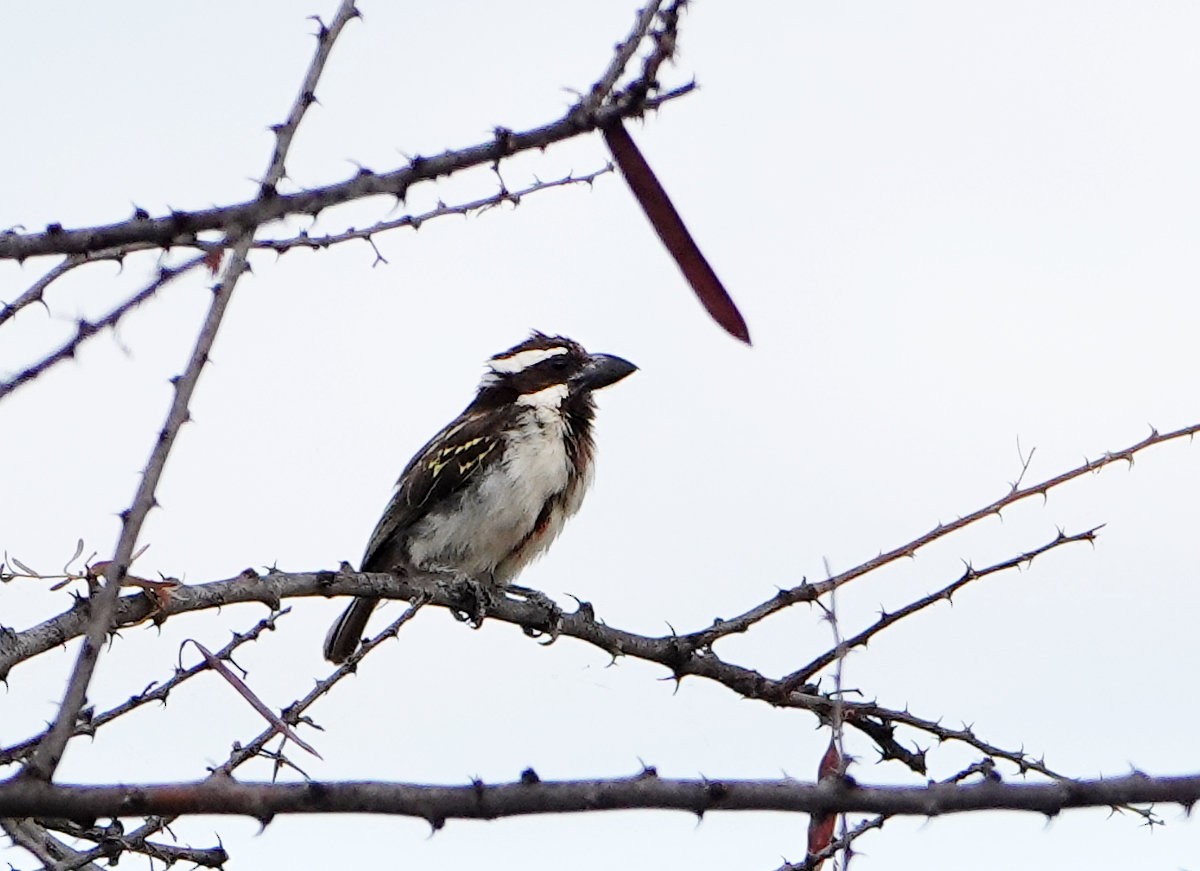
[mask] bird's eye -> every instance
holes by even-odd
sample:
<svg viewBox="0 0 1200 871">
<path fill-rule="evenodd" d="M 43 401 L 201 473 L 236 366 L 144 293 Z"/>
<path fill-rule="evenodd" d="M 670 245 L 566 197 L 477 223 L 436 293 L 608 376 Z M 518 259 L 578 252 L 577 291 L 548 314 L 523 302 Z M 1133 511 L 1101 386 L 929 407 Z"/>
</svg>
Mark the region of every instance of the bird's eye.
<svg viewBox="0 0 1200 871">
<path fill-rule="evenodd" d="M 551 359 L 551 367 L 554 371 L 559 372 L 566 371 L 569 366 L 569 359 L 565 356 L 558 356 Z"/>
</svg>

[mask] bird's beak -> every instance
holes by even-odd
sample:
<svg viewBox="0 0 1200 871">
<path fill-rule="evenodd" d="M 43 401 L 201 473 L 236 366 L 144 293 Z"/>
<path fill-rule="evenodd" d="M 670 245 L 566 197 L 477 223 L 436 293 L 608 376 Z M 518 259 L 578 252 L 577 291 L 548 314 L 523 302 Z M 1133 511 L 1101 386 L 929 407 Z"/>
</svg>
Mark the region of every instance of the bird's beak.
<svg viewBox="0 0 1200 871">
<path fill-rule="evenodd" d="M 585 390 L 596 390 L 613 384 L 637 370 L 637 366 L 620 357 L 604 354 L 592 354 L 585 368 L 572 380 Z"/>
</svg>

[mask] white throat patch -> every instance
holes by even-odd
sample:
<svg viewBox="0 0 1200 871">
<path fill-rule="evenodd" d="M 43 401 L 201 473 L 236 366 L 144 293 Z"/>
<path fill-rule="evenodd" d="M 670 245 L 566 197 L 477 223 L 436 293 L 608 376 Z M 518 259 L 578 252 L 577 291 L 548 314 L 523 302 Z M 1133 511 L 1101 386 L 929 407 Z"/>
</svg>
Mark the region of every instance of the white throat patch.
<svg viewBox="0 0 1200 871">
<path fill-rule="evenodd" d="M 558 409 L 568 394 L 568 385 L 559 383 L 536 392 L 520 395 L 515 402 L 519 405 L 545 409 Z"/>
<path fill-rule="evenodd" d="M 495 358 L 489 361 L 489 366 L 493 372 L 504 375 L 515 374 L 553 357 L 568 354 L 568 349 L 564 347 L 551 347 L 553 348 L 525 350 L 506 357 Z"/>
</svg>

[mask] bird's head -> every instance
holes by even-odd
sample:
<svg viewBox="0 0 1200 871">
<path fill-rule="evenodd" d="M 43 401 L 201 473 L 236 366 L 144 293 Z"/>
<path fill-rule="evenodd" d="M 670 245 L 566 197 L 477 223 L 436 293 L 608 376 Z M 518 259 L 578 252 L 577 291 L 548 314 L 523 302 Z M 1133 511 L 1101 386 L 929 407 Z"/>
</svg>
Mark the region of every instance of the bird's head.
<svg viewBox="0 0 1200 871">
<path fill-rule="evenodd" d="M 638 368 L 623 358 L 606 354 L 589 354 L 579 343 L 562 336 L 551 336 L 535 331 L 528 339 L 490 358 L 486 371 L 480 383 L 475 405 L 491 406 L 508 403 L 535 406 L 558 407 L 566 400 L 588 401 L 592 391 L 611 385 L 631 374 Z"/>
</svg>

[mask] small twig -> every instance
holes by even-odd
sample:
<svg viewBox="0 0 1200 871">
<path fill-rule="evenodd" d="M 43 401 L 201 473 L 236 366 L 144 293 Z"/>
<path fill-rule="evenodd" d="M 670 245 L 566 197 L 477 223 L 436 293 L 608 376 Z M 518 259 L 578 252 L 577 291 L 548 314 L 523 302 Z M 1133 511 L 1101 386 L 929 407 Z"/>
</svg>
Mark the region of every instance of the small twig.
<svg viewBox="0 0 1200 871">
<path fill-rule="evenodd" d="M 868 628 L 843 642 L 840 648 L 836 647 L 822 654 L 806 665 L 783 678 L 785 688 L 795 689 L 810 681 L 817 673 L 835 661 L 840 664 L 843 652 L 866 646 L 872 638 L 888 627 L 942 600 L 949 601 L 954 593 L 974 581 L 995 574 L 1019 568 L 1030 563 L 1036 557 L 1068 544 L 1094 541 L 1100 526 L 1070 535 L 1061 533 L 1052 541 L 1014 557 L 981 569 L 968 566 L 960 577 L 952 583 L 932 593 L 891 612 L 885 612 Z"/>
<path fill-rule="evenodd" d="M 886 815 L 878 815 L 862 821 L 849 831 L 843 830 L 842 834 L 823 849 L 807 857 L 802 863 L 786 863 L 776 871 L 816 871 L 824 860 L 830 858 L 840 851 L 850 848 L 854 841 L 869 831 L 880 829 L 890 817 Z M 994 762 L 987 757 L 958 773 L 939 782 L 942 783 L 958 783 L 970 776 L 980 774 L 986 779 L 995 779 Z"/>
<path fill-rule="evenodd" d="M 81 861 L 82 855 L 48 833 L 44 827 L 31 819 L 0 819 L 0 826 L 15 844 L 23 848 L 36 857 L 43 865 L 43 871 L 63 871 L 67 868 L 82 868 L 88 871 L 101 871 L 100 867 L 88 861 Z"/>
<path fill-rule="evenodd" d="M 401 628 L 411 620 L 429 600 L 429 596 L 416 596 L 400 616 L 373 638 L 366 642 L 349 658 L 323 679 L 318 681 L 310 692 L 284 709 L 281 716 L 284 722 L 293 725 L 299 724 L 301 714 L 332 689 L 339 681 L 356 671 L 359 662 L 386 641 L 397 636 Z M 261 733 L 247 745 L 237 748 L 224 764 L 213 770 L 214 773 L 229 774 L 241 764 L 259 754 L 275 733 L 275 729 L 271 728 Z"/>
<path fill-rule="evenodd" d="M 80 318 L 77 323 L 75 335 L 60 347 L 6 381 L 0 382 L 0 399 L 4 398 L 17 388 L 32 381 L 57 364 L 73 357 L 84 342 L 107 328 L 112 327 L 133 310 L 154 296 L 164 287 L 203 263 L 204 255 L 191 258 L 177 267 L 160 267 L 157 276 L 141 290 L 95 321 L 90 321 Z"/>
<path fill-rule="evenodd" d="M 745 632 L 758 622 L 795 604 L 813 602 L 830 591 L 902 558 L 914 556 L 919 549 L 992 515 L 999 515 L 1003 509 L 1034 495 L 1046 496 L 1051 489 L 1120 461 L 1132 464 L 1135 455 L 1147 448 L 1200 433 L 1200 422 L 1164 433 L 1152 429 L 1148 437 L 1119 451 L 1109 452 L 1070 470 L 1026 487 L 1013 485 L 1004 496 L 947 524 L 940 524 L 928 532 L 824 581 L 813 583 L 806 582 L 794 587 L 780 590 L 776 595 L 733 618 L 716 621 L 713 626 L 690 635 L 689 639 L 702 646 L 708 646 L 727 635 Z"/>
<path fill-rule="evenodd" d="M 829 746 L 819 766 L 818 780 L 845 778 L 850 759 L 845 753 L 844 742 L 843 673 L 847 649 L 842 637 L 836 602 L 836 589 L 830 591 L 828 607 L 823 606 L 826 618 L 830 625 L 834 643 L 831 653 L 836 661 L 830 721 L 831 735 Z M 844 832 L 845 826 L 845 815 L 811 814 L 808 829 L 808 855 L 812 857 L 826 849 L 831 839 L 838 815 Z M 844 853 L 843 871 L 849 862 L 849 853 Z M 825 563 L 826 575 L 832 575 L 827 559 Z"/>
<path fill-rule="evenodd" d="M 653 48 L 645 57 L 641 74 L 619 94 L 614 96 L 614 102 L 640 103 L 654 89 L 658 87 L 657 76 L 662 64 L 673 57 L 678 35 L 679 16 L 687 0 L 674 0 L 661 14 L 662 26 L 651 33 Z"/>
<path fill-rule="evenodd" d="M 578 184 L 592 184 L 599 176 L 612 172 L 613 166 L 609 166 L 580 176 L 569 175 L 559 179 L 545 182 L 537 181 L 521 189 L 512 191 L 506 190 L 470 201 L 453 205 L 442 204 L 423 213 L 381 221 L 362 229 L 352 228 L 339 233 L 315 236 L 304 233 L 292 237 L 275 239 L 256 239 L 253 248 L 273 251 L 283 254 L 294 248 L 323 249 L 352 240 L 368 240 L 380 233 L 401 228 L 419 229 L 425 222 L 438 218 L 454 215 L 465 216 L 506 203 L 516 205 L 526 196 L 553 188 Z"/>
<path fill-rule="evenodd" d="M 92 262 L 103 260 L 120 260 L 124 253 L 123 249 L 113 249 L 108 251 L 100 251 L 68 255 L 36 281 L 11 303 L 0 303 L 0 326 L 11 319 L 22 309 L 36 302 L 44 302 L 44 294 L 49 285 L 77 267 Z"/>
<path fill-rule="evenodd" d="M 663 0 L 650 0 L 638 14 L 634 27 L 626 38 L 617 45 L 608 67 L 573 111 L 589 118 L 608 98 L 623 72 L 652 25 Z"/>
<path fill-rule="evenodd" d="M 202 655 L 208 667 L 226 680 L 272 727 L 272 734 L 277 732 L 284 736 L 285 740 L 291 740 L 300 747 L 319 759 L 323 758 L 314 748 L 302 739 L 251 690 L 242 679 L 235 674 L 222 660 L 197 641 L 189 639 Z"/>
<path fill-rule="evenodd" d="M 284 177 L 286 159 L 295 135 L 307 110 L 316 100 L 315 91 L 334 44 L 347 24 L 361 14 L 352 0 L 342 0 L 331 24 L 327 28 L 316 16 L 312 16 L 319 26 L 316 51 L 307 69 L 297 97 L 294 101 L 284 122 L 273 127 L 276 138 L 275 147 L 262 183 L 264 197 L 272 195 L 277 184 Z"/>
<path fill-rule="evenodd" d="M 301 715 L 343 678 L 355 672 L 359 662 L 386 641 L 397 636 L 401 628 L 409 622 L 428 600 L 418 596 L 398 618 L 373 638 L 362 645 L 349 659 L 316 685 L 304 698 L 297 700 L 282 711 L 281 718 L 287 725 L 296 726 L 301 722 Z M 224 764 L 211 770 L 214 776 L 226 776 L 251 759 L 264 755 L 266 745 L 276 733 L 273 727 L 264 731 L 246 745 L 237 744 Z M 144 840 L 169 825 L 176 817 L 169 816 L 149 820 L 129 837 Z M 89 860 L 105 855 L 98 849 L 82 855 L 82 859 Z M 278 762 L 285 761 L 281 754 L 271 754 Z"/>
<path fill-rule="evenodd" d="M 85 723 L 78 723 L 72 736 L 91 735 L 100 727 L 137 708 L 154 701 L 165 704 L 171 692 L 184 682 L 208 670 L 207 663 L 202 662 L 185 669 L 178 668 L 172 677 L 161 683 L 157 683 L 110 709 L 92 717 Z M 260 621 L 245 633 L 234 633 L 233 638 L 213 655 L 222 660 L 228 660 L 241 645 L 257 640 L 264 631 L 273 630 L 278 619 L 290 612 L 291 608 L 285 608 Z M 0 765 L 6 765 L 26 757 L 46 735 L 43 733 L 0 750 Z"/>
<path fill-rule="evenodd" d="M 227 206 L 73 229 L 57 227 L 41 233 L 0 233 L 0 261 L 48 255 L 77 253 L 140 244 L 156 247 L 194 246 L 200 233 L 228 228 L 260 226 L 293 215 L 315 215 L 333 206 L 376 195 L 404 196 L 414 186 L 473 167 L 491 165 L 497 160 L 524 151 L 544 149 L 550 145 L 576 137 L 618 119 L 639 117 L 695 90 L 692 82 L 660 93 L 636 105 L 602 106 L 587 123 L 577 120 L 570 110 L 563 116 L 547 124 L 522 131 L 509 132 L 480 143 L 428 157 L 418 157 L 394 171 L 379 173 L 363 169 L 348 180 L 292 193 L 257 198 Z"/>
<path fill-rule="evenodd" d="M 677 678 L 693 676 L 715 681 L 745 698 L 763 700 L 773 705 L 808 711 L 827 721 L 832 712 L 832 700 L 807 687 L 786 693 L 782 681 L 774 680 L 753 669 L 733 663 L 690 641 L 693 636 L 670 635 L 654 638 L 622 630 L 597 618 L 591 605 L 583 602 L 577 611 L 560 615 L 559 636 L 576 638 L 612 656 L 628 656 L 664 666 Z M 274 573 L 263 576 L 244 573 L 228 580 L 179 587 L 159 616 L 162 620 L 178 614 L 244 602 L 260 602 L 276 608 L 283 599 L 299 596 L 361 595 L 412 600 L 426 595 L 430 604 L 451 609 L 462 607 L 459 599 L 440 577 L 398 576 L 369 573 Z M 949 730 L 938 721 L 921 718 L 908 711 L 893 710 L 874 703 L 841 700 L 845 722 L 874 741 L 886 759 L 897 759 L 913 770 L 924 774 L 924 752 L 909 750 L 896 741 L 893 734 L 897 725 L 909 726 L 944 740 L 959 741 L 1024 769 L 1055 777 L 1063 777 L 1022 752 L 1006 751 L 984 742 L 969 730 Z M 76 607 L 24 632 L 0 633 L 0 675 L 6 674 L 11 665 L 56 647 L 79 634 L 86 625 L 86 613 Z M 527 602 L 505 597 L 487 603 L 487 617 L 523 627 L 544 628 L 548 618 L 543 608 Z M 155 607 L 142 596 L 123 597 L 117 613 L 120 624 L 141 622 Z"/>
<path fill-rule="evenodd" d="M 228 855 L 222 846 L 203 848 L 165 844 L 147 840 L 147 835 L 139 834 L 140 830 L 127 835 L 123 833 L 118 822 L 108 826 L 83 826 L 68 820 L 42 820 L 43 824 L 48 828 L 76 838 L 91 841 L 99 845 L 96 849 L 101 854 L 95 858 L 107 858 L 112 865 L 122 852 L 134 852 L 163 862 L 169 867 L 180 861 L 190 862 L 199 867 L 221 868 L 228 860 Z M 64 861 L 58 866 L 64 871 L 80 867 L 78 863 L 86 860 L 87 853 L 79 853 L 76 858 Z"/>
<path fill-rule="evenodd" d="M 116 601 L 145 517 L 155 503 L 155 491 L 177 434 L 190 415 L 189 403 L 239 278 L 247 268 L 247 256 L 257 223 L 242 223 L 239 233 L 227 239 L 234 249 L 220 281 L 184 372 L 174 382 L 175 394 L 164 425 L 142 475 L 134 500 L 122 516 L 122 530 L 103 588 L 89 599 L 91 613 L 88 629 L 54 724 L 23 770 L 26 775 L 45 781 L 51 780 L 74 729 L 76 718 L 81 710 L 103 641 L 112 627 Z M 331 47 L 346 23 L 357 14 L 352 0 L 343 0 L 333 25 L 319 34 L 317 49 L 286 123 L 276 131 L 278 143 L 269 163 L 259 200 L 274 199 L 274 183 L 282 176 L 288 145 L 308 106 L 312 103 L 315 84 Z"/>
</svg>

